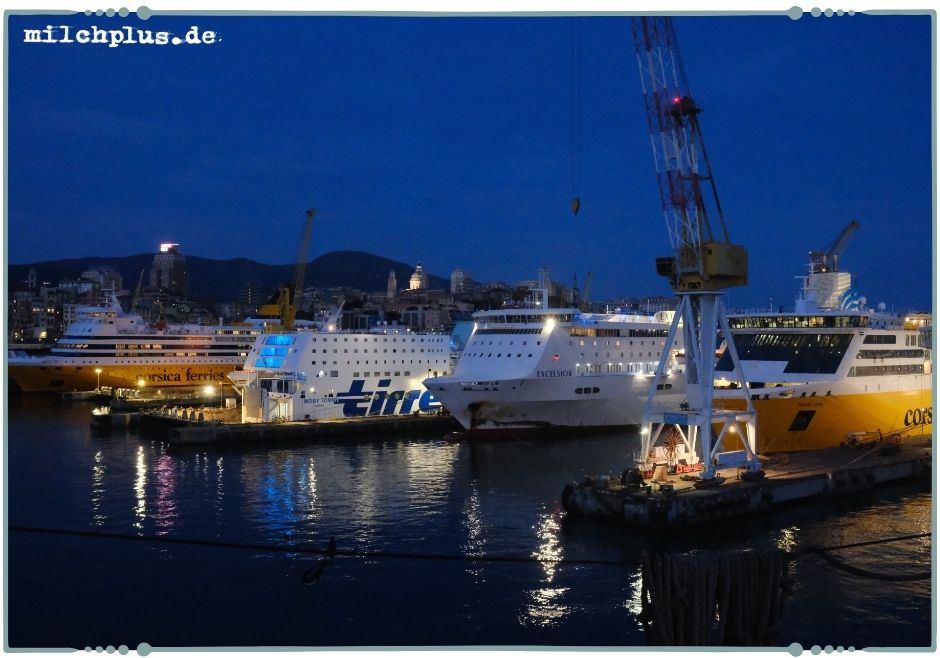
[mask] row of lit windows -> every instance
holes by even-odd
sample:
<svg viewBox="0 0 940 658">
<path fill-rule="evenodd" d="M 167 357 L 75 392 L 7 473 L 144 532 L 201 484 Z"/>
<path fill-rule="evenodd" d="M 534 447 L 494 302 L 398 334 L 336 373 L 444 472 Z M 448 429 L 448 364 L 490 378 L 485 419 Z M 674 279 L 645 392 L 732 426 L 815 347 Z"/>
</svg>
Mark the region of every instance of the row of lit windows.
<svg viewBox="0 0 940 658">
<path fill-rule="evenodd" d="M 440 360 L 434 359 L 436 360 L 428 360 L 428 364 L 437 363 L 445 363 L 446 361 L 442 359 Z M 327 365 L 328 361 L 321 361 L 319 365 Z M 352 365 L 352 362 L 347 360 L 345 365 Z M 423 360 L 418 360 L 416 364 L 423 364 Z M 317 361 L 311 361 L 311 365 L 317 365 Z M 388 360 L 383 360 L 383 365 L 388 364 Z M 332 361 L 332 365 L 337 365 L 338 361 Z M 355 365 L 362 365 L 360 361 L 356 361 Z M 365 361 L 364 365 L 369 365 L 370 361 Z M 378 365 L 378 360 L 376 360 L 374 364 Z M 396 360 L 392 360 L 393 364 L 397 362 Z M 410 363 L 416 363 L 413 361 L 407 361 Z M 400 363 L 405 364 L 404 360 Z M 270 365 L 265 367 L 271 367 Z"/>
<path fill-rule="evenodd" d="M 651 341 L 650 345 L 664 347 L 665 341 Z M 585 341 L 580 339 L 579 344 L 580 348 L 585 346 Z M 614 346 L 617 347 L 621 346 L 621 341 L 614 341 Z M 639 346 L 645 346 L 645 340 L 639 341 Z M 634 341 L 626 341 L 630 347 L 634 345 Z M 611 346 L 611 341 L 607 340 L 605 344 L 607 347 Z M 593 341 L 593 346 L 598 346 L 598 341 Z M 573 345 L 573 341 L 568 341 L 569 346 Z"/>
<path fill-rule="evenodd" d="M 852 377 L 869 376 L 877 376 L 907 374 L 923 374 L 924 368 L 923 364 L 903 364 L 899 365 L 869 366 L 854 366 L 849 369 L 848 376 Z"/>
<path fill-rule="evenodd" d="M 865 336 L 864 340 L 864 344 L 896 344 L 896 336 L 892 334 L 870 334 Z"/>
<path fill-rule="evenodd" d="M 426 350 L 429 353 L 440 353 L 444 351 L 443 349 L 430 349 L 419 348 L 418 353 L 425 353 Z M 396 348 L 392 348 L 391 353 L 398 353 L 400 349 Z M 354 348 L 351 352 L 358 354 L 359 352 L 358 348 Z M 402 348 L 400 353 L 408 353 L 408 349 Z M 388 348 L 384 348 L 381 353 L 387 353 L 389 352 Z M 322 349 L 320 353 L 328 353 L 328 349 Z M 362 353 L 364 354 L 368 354 L 368 350 L 363 348 Z M 373 353 L 377 353 L 380 351 L 377 348 L 373 349 Z M 343 353 L 349 353 L 349 349 L 343 349 Z M 415 353 L 417 349 L 411 348 L 410 352 Z M 338 349 L 332 349 L 334 354 L 338 353 Z M 316 355 L 316 351 L 315 349 L 310 352 Z M 260 352 L 264 355 L 264 349 Z"/>
<path fill-rule="evenodd" d="M 247 357 L 247 351 L 209 352 L 176 352 L 168 351 L 156 353 L 152 352 L 141 353 L 133 351 L 120 351 L 116 352 L 104 351 L 89 351 L 72 355 L 67 351 L 57 351 L 53 353 L 56 356 L 74 358 L 82 358 L 89 359 L 94 357 L 107 358 L 144 358 L 148 359 L 159 358 L 186 357 L 222 358 L 225 357 Z"/>
<path fill-rule="evenodd" d="M 861 359 L 907 358 L 923 358 L 924 351 L 920 349 L 912 349 L 904 350 L 900 349 L 890 350 L 867 350 L 863 349 L 858 351 L 856 358 Z"/>
<path fill-rule="evenodd" d="M 378 337 L 366 337 L 362 338 L 362 342 L 379 342 L 380 338 L 382 342 L 389 342 L 389 338 L 393 342 L 398 342 L 398 336 L 388 336 L 382 335 Z M 401 342 L 425 342 L 425 338 L 405 337 L 401 337 Z M 434 337 L 436 338 L 427 338 L 428 342 L 443 342 L 443 338 Z M 330 342 L 331 338 L 323 337 L 318 340 L 324 342 Z M 342 342 L 349 342 L 349 337 L 344 335 Z M 339 342 L 339 338 L 334 336 L 331 342 Z M 353 337 L 352 342 L 359 342 L 359 337 Z M 319 339 L 316 337 L 310 338 L 314 343 Z"/>
<path fill-rule="evenodd" d="M 250 349 L 252 345 L 248 343 L 221 343 L 181 344 L 129 344 L 87 343 L 72 343 L 65 341 L 58 341 L 54 352 L 65 353 L 70 350 L 96 350 L 100 351 L 147 350 L 152 351 L 177 349 L 181 348 L 190 349 L 196 348 L 213 351 L 228 350 L 235 348 Z"/>
<path fill-rule="evenodd" d="M 538 327 L 536 328 L 487 328 L 477 329 L 474 333 L 474 335 L 496 334 L 516 334 L 520 335 L 525 334 L 539 334 L 543 333 L 543 327 Z"/>
<path fill-rule="evenodd" d="M 571 327 L 570 335 L 576 337 L 659 337 L 665 338 L 668 334 L 668 329 L 627 329 L 605 328 Z"/>
<path fill-rule="evenodd" d="M 842 316 L 798 316 L 788 315 L 772 316 L 728 316 L 730 329 L 757 328 L 822 328 L 865 327 L 869 326 L 868 317 L 860 315 Z"/>
<path fill-rule="evenodd" d="M 571 314 L 552 315 L 540 314 L 511 314 L 507 315 L 488 315 L 484 318 L 479 318 L 483 321 L 489 323 L 509 323 L 524 324 L 543 323 L 550 319 L 559 322 L 571 322 L 572 318 Z"/>
</svg>

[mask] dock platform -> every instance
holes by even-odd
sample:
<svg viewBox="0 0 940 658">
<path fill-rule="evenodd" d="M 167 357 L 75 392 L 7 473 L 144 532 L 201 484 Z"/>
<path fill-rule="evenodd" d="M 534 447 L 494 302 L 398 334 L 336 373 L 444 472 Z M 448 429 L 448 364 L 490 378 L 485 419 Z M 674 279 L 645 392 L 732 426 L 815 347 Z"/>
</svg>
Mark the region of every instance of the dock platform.
<svg viewBox="0 0 940 658">
<path fill-rule="evenodd" d="M 719 473 L 725 480 L 717 486 L 697 489 L 695 476 L 678 474 L 662 475 L 657 480 L 625 485 L 622 477 L 590 477 L 580 483 L 566 485 L 561 501 L 568 513 L 653 528 L 678 528 L 767 511 L 785 504 L 853 493 L 889 483 L 930 477 L 932 472 L 932 449 L 929 436 L 898 443 L 859 447 L 840 447 L 806 452 L 773 454 L 763 465 L 764 477 L 760 479 L 741 479 L 742 471 L 727 469 Z"/>
<path fill-rule="evenodd" d="M 172 445 L 205 445 L 243 443 L 261 444 L 283 440 L 326 441 L 357 435 L 375 435 L 421 433 L 445 433 L 459 426 L 455 418 L 449 415 L 385 416 L 313 421 L 293 421 L 258 423 L 228 423 L 215 420 L 189 420 L 161 413 L 157 410 L 140 413 L 140 427 L 142 433 L 156 434 Z"/>
</svg>

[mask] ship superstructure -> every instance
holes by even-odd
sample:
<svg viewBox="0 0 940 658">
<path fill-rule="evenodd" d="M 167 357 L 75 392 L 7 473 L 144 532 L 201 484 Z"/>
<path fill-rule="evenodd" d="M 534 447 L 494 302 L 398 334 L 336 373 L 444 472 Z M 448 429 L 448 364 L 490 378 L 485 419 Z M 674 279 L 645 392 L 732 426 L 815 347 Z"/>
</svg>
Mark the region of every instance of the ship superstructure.
<svg viewBox="0 0 940 658">
<path fill-rule="evenodd" d="M 123 388 L 149 388 L 192 387 L 223 382 L 232 369 L 241 367 L 260 330 L 246 325 L 149 324 L 140 315 L 125 313 L 113 294 L 109 294 L 105 306 L 79 306 L 75 318 L 47 356 L 29 356 L 12 352 L 8 353 L 8 376 L 12 390 L 24 392 L 47 392 L 89 390 L 102 387 Z"/>
<path fill-rule="evenodd" d="M 456 347 L 447 333 L 416 333 L 403 326 L 379 325 L 370 331 L 352 332 L 336 330 L 336 323 L 327 322 L 321 329 L 301 329 L 291 332 L 263 334 L 257 337 L 241 370 L 229 374 L 229 378 L 242 395 L 242 422 L 260 422 L 306 420 L 325 420 L 370 416 L 384 416 L 438 411 L 441 405 L 422 383 L 425 378 L 448 374 L 453 368 Z"/>
<path fill-rule="evenodd" d="M 612 429 L 640 424 L 643 405 L 664 345 L 673 312 L 661 311 L 651 315 L 581 312 L 578 308 L 549 307 L 548 284 L 533 288 L 519 307 L 480 311 L 474 314 L 474 327 L 452 375 L 428 378 L 424 383 L 468 431 L 488 430 L 510 432 L 579 429 Z M 661 386 L 678 399 L 685 398 L 678 353 L 671 355 L 671 371 Z"/>
<path fill-rule="evenodd" d="M 819 267 L 814 261 L 805 277 L 793 312 L 730 314 L 729 322 L 757 417 L 757 448 L 759 452 L 792 451 L 827 447 L 888 437 L 918 436 L 932 433 L 932 315 L 924 313 L 895 314 L 866 307 L 866 301 L 851 286 L 851 274 Z M 729 371 L 728 359 L 722 358 L 716 366 L 716 405 L 737 407 L 739 403 L 726 400 L 728 382 L 721 377 Z"/>
</svg>

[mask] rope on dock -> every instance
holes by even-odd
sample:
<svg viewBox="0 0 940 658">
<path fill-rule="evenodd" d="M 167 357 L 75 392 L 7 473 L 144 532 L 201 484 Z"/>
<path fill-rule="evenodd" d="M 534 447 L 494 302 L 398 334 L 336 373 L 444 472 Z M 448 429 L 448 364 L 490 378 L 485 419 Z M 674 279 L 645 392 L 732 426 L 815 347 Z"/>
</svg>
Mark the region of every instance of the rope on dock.
<svg viewBox="0 0 940 658">
<path fill-rule="evenodd" d="M 789 592 L 791 586 L 788 575 L 789 557 L 781 549 L 727 553 L 650 554 L 645 551 L 641 554 L 642 572 L 641 610 L 640 619 L 649 645 L 688 646 L 722 645 L 749 646 L 773 644 L 785 594 Z"/>
</svg>

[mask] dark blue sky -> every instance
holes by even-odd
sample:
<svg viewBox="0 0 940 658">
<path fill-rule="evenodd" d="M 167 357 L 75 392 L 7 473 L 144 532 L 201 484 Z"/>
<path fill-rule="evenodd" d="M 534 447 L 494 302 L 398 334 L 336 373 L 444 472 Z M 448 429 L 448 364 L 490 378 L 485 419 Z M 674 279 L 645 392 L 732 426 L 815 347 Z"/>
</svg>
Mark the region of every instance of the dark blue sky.
<svg viewBox="0 0 940 658">
<path fill-rule="evenodd" d="M 311 256 L 338 249 L 362 250 L 425 267 L 443 277 L 459 266 L 479 280 L 532 278 L 544 263 L 561 282 L 593 272 L 593 298 L 670 293 L 654 270 L 654 257 L 670 251 L 656 183 L 628 17 L 577 18 L 580 82 L 579 155 L 572 164 L 572 18 L 162 17 L 128 18 L 13 16 L 8 18 L 8 262 L 152 252 L 160 241 L 180 242 L 184 253 L 211 258 L 247 257 L 266 263 L 292 263 L 307 207 L 317 208 Z M 931 24 L 928 16 L 813 17 L 778 17 L 676 17 L 675 24 L 692 93 L 705 110 L 701 120 L 732 240 L 749 248 L 751 284 L 730 294 L 730 305 L 791 304 L 810 249 L 826 248 L 850 219 L 861 222 L 841 261 L 871 303 L 930 309 L 932 290 Z M 202 46 L 120 46 L 23 43 L 23 29 L 51 25 L 115 27 L 127 25 L 183 35 L 192 24 L 218 32 L 221 42 Z M 577 193 L 582 211 L 573 217 L 569 201 Z"/>
</svg>

